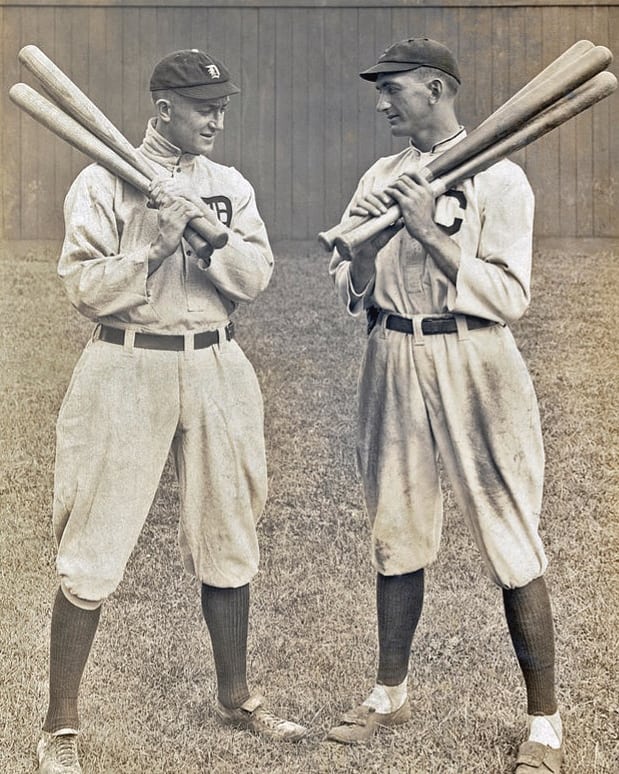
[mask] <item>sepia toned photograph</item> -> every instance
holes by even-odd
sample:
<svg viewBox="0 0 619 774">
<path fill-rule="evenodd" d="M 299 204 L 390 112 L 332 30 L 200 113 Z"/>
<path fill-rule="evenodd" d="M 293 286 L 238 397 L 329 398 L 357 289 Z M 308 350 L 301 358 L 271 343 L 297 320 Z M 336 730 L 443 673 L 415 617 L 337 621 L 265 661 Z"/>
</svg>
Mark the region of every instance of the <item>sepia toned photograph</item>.
<svg viewBox="0 0 619 774">
<path fill-rule="evenodd" d="M 0 332 L 0 773 L 23 774 L 613 774 L 619 770 L 619 429 L 617 303 L 619 270 L 619 2 L 608 0 L 0 0 Z"/>
</svg>

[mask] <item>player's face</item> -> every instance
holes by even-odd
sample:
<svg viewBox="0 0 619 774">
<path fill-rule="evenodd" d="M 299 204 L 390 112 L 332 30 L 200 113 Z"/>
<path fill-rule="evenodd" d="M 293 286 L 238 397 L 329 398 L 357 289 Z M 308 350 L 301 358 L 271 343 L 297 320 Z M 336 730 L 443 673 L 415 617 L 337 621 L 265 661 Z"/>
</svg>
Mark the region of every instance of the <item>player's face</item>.
<svg viewBox="0 0 619 774">
<path fill-rule="evenodd" d="M 229 97 L 213 100 L 197 100 L 188 98 L 175 94 L 169 108 L 169 119 L 165 125 L 165 135 L 167 139 L 186 153 L 208 156 L 212 152 L 216 136 L 224 129 L 224 114 L 229 101 Z"/>
<path fill-rule="evenodd" d="M 430 94 L 427 84 L 416 76 L 415 71 L 408 72 L 379 74 L 376 83 L 378 98 L 376 109 L 385 115 L 390 125 L 392 135 L 413 137 L 427 125 L 430 115 L 428 100 Z"/>
</svg>

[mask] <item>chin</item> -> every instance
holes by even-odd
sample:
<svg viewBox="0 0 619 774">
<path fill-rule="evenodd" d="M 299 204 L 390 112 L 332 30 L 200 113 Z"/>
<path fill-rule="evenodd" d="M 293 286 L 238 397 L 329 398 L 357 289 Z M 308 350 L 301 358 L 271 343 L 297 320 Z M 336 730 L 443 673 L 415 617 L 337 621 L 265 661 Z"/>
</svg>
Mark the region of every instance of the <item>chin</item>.
<svg viewBox="0 0 619 774">
<path fill-rule="evenodd" d="M 391 125 L 391 131 L 392 135 L 398 137 L 402 136 L 409 137 L 410 133 L 409 128 L 402 124 Z"/>
<path fill-rule="evenodd" d="M 214 141 L 207 142 L 203 141 L 201 142 L 197 142 L 190 146 L 186 147 L 183 151 L 184 153 L 192 155 L 207 155 L 213 151 L 214 145 Z"/>
</svg>

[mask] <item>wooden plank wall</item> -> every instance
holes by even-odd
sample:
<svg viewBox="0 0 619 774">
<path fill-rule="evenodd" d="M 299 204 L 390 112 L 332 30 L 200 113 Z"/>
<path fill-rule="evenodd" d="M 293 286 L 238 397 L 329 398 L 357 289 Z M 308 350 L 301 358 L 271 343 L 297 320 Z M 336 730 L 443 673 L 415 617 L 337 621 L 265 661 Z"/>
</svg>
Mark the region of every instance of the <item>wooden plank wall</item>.
<svg viewBox="0 0 619 774">
<path fill-rule="evenodd" d="M 215 158 L 237 167 L 254 183 L 260 208 L 272 239 L 310 239 L 337 220 L 360 175 L 376 157 L 401 149 L 402 140 L 392 141 L 385 120 L 374 112 L 374 88 L 357 76 L 392 41 L 423 33 L 443 41 L 457 52 L 465 79 L 459 103 L 462 122 L 471 129 L 576 39 L 586 38 L 619 52 L 619 9 L 616 4 L 547 5 L 531 0 L 531 5 L 472 4 L 466 0 L 449 0 L 441 6 L 422 1 L 411 7 L 400 2 L 352 5 L 348 2 L 212 2 L 209 6 L 98 2 L 89 5 L 39 2 L 35 5 L 1 0 L 0 13 L 2 70 L 1 235 L 8 239 L 53 239 L 62 235 L 61 208 L 65 191 L 86 160 L 14 107 L 6 97 L 9 86 L 20 79 L 35 84 L 16 59 L 19 48 L 35 42 L 84 89 L 136 145 L 151 109 L 147 86 L 153 64 L 168 51 L 188 47 L 205 48 L 224 60 L 242 86 L 242 97 L 234 99 Z M 615 95 L 516 155 L 527 171 L 537 195 L 536 235 L 559 237 L 618 237 L 619 229 L 617 213 L 619 142 L 619 95 Z"/>
</svg>

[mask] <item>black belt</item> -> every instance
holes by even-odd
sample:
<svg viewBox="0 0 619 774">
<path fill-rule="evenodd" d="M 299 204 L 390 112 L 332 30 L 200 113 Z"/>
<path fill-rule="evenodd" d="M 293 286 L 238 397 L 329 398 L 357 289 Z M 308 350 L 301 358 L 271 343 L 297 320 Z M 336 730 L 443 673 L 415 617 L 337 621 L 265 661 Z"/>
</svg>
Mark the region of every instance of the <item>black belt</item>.
<svg viewBox="0 0 619 774">
<path fill-rule="evenodd" d="M 421 329 L 424 335 L 444 334 L 455 333 L 458 331 L 456 319 L 453 315 L 444 315 L 440 316 L 423 318 L 421 322 Z M 401 317 L 401 316 L 385 312 L 386 320 L 385 324 L 388 329 L 412 335 L 414 331 L 412 319 Z M 496 324 L 496 322 L 474 316 L 464 315 L 468 329 L 472 330 L 487 327 Z"/>
<path fill-rule="evenodd" d="M 135 332 L 133 346 L 138 348 L 173 351 L 185 351 L 185 337 L 181 335 L 171 335 Z M 113 344 L 124 345 L 126 330 L 102 325 L 99 330 L 98 340 Z M 193 348 L 197 350 L 206 348 L 219 343 L 219 330 L 213 330 L 194 334 L 193 339 Z M 226 341 L 234 338 L 234 326 L 231 321 L 225 328 Z"/>
</svg>

